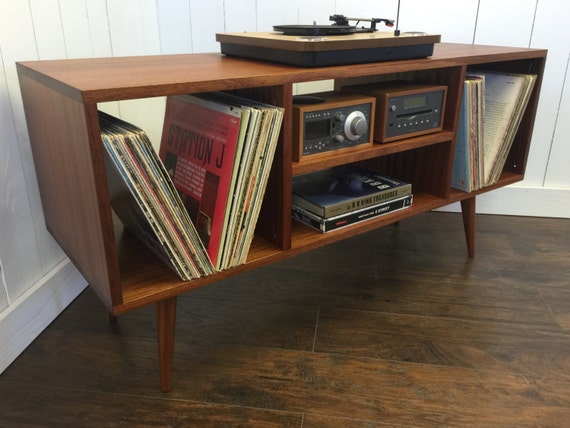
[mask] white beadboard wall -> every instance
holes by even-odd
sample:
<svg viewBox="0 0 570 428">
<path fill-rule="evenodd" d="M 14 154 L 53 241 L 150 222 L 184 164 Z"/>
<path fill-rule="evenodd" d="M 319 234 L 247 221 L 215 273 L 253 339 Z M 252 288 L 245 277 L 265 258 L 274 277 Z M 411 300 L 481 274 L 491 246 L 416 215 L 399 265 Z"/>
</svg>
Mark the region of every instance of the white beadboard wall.
<svg viewBox="0 0 570 428">
<path fill-rule="evenodd" d="M 336 13 L 361 17 L 396 18 L 397 0 L 309 0 L 144 0 L 0 0 L 0 373 L 4 370 L 85 287 L 86 283 L 45 229 L 41 205 L 15 67 L 15 61 L 45 59 L 219 51 L 214 33 L 225 31 L 270 31 L 275 24 L 310 23 L 329 24 L 328 15 Z M 400 27 L 402 31 L 424 31 L 442 34 L 442 41 L 547 48 L 549 54 L 525 182 L 478 198 L 478 212 L 561 217 L 570 218 L 570 169 L 567 165 L 570 154 L 570 84 L 568 73 L 570 50 L 570 9 L 566 0 L 430 0 L 401 0 Z M 144 127 L 157 145 L 160 133 L 164 99 L 145 100 L 105 104 L 102 108 Z"/>
</svg>

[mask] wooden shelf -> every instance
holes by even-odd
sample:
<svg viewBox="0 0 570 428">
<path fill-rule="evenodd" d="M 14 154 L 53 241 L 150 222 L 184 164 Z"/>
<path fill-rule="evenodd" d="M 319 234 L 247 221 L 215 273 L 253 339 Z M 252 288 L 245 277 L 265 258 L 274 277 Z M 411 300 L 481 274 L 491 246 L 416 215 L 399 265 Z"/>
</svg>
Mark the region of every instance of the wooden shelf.
<svg viewBox="0 0 570 428">
<path fill-rule="evenodd" d="M 475 196 L 523 180 L 546 58 L 546 50 L 439 43 L 430 58 L 307 69 L 228 57 L 216 53 L 18 62 L 17 68 L 46 223 L 49 230 L 101 299 L 111 314 L 119 314 L 150 304 L 156 304 L 162 390 L 170 390 L 176 301 L 177 295 L 231 276 L 253 269 L 455 202 L 461 201 L 469 255 L 473 254 L 475 207 Z M 283 126 L 254 240 L 246 264 L 208 277 L 184 282 L 113 219 L 106 176 L 97 105 L 104 102 L 221 90 L 234 91 L 249 97 L 284 107 Z M 341 152 L 307 156 L 300 162 L 292 162 L 292 84 L 332 79 L 336 87 L 399 78 L 448 86 L 442 132 Z M 465 73 L 472 68 L 485 68 L 538 74 L 538 78 L 499 183 L 472 193 L 459 192 L 450 187 L 456 131 Z M 291 182 L 294 175 L 347 163 L 355 163 L 411 183 L 414 195 L 412 207 L 323 234 L 291 220 Z"/>
<path fill-rule="evenodd" d="M 446 202 L 451 203 L 458 202 L 465 199 L 472 197 L 476 197 L 478 195 L 512 184 L 522 181 L 525 177 L 521 174 L 515 173 L 507 171 L 503 171 L 498 181 L 492 185 L 488 186 L 472 192 L 468 193 L 452 188 Z"/>
<path fill-rule="evenodd" d="M 182 281 L 159 259 L 134 236 L 117 224 L 119 237 L 119 249 L 123 303 L 116 309 L 115 314 L 127 312 L 136 308 L 198 288 L 227 277 L 286 258 L 283 251 L 263 238 L 256 236 L 252 244 L 246 265 L 228 270 L 213 276 L 190 281 Z M 504 172 L 497 183 L 472 193 L 466 193 L 452 188 L 449 198 L 446 199 L 427 194 L 415 194 L 412 206 L 408 208 L 324 234 L 296 221 L 292 220 L 292 244 L 287 256 L 295 255 L 390 224 L 398 222 L 422 213 L 490 191 L 523 180 L 522 175 Z"/>
<path fill-rule="evenodd" d="M 395 223 L 410 217 L 432 210 L 445 204 L 445 200 L 429 194 L 414 194 L 413 205 L 407 208 L 354 224 L 326 233 L 321 233 L 297 221 L 293 221 L 293 233 L 292 250 L 304 250 L 317 248 L 326 244 L 337 241 L 381 227 L 390 224 Z"/>
<path fill-rule="evenodd" d="M 454 140 L 454 133 L 451 131 L 440 132 L 383 144 L 376 143 L 371 147 L 355 148 L 339 153 L 332 151 L 306 157 L 300 161 L 293 163 L 293 175 L 301 174 L 321 169 L 348 163 L 352 163 L 406 151 L 450 141 Z"/>
<path fill-rule="evenodd" d="M 83 59 L 35 61 L 18 62 L 18 75 L 25 75 L 41 84 L 86 104 L 184 93 L 268 86 L 331 79 L 349 78 L 450 67 L 462 67 L 472 65 L 546 58 L 546 50 L 508 47 L 440 43 L 435 45 L 432 57 L 423 59 L 313 68 L 308 69 L 256 61 L 249 61 L 224 56 L 217 53 L 141 56 Z"/>
<path fill-rule="evenodd" d="M 162 300 L 167 299 L 180 294 L 203 286 L 219 280 L 284 258 L 283 251 L 257 235 L 250 249 L 247 264 L 224 271 L 214 275 L 189 281 L 183 281 L 133 235 L 119 226 L 119 238 L 117 243 L 121 269 L 121 280 L 123 303 L 115 307 L 114 313 L 119 314 Z"/>
</svg>

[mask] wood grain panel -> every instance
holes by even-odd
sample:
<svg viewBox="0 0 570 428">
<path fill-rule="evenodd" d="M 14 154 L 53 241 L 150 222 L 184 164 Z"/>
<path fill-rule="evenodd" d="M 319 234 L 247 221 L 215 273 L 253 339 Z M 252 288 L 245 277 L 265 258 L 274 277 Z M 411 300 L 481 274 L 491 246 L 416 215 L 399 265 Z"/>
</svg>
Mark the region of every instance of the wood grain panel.
<svg viewBox="0 0 570 428">
<path fill-rule="evenodd" d="M 68 426 L 97 427 L 113 425 L 122 426 L 140 426 L 143 420 L 146 427 L 183 426 L 192 426 L 204 428 L 215 428 L 223 426 L 238 426 L 247 421 L 247 426 L 254 428 L 298 428 L 302 426 L 302 415 L 262 409 L 250 409 L 228 405 L 220 405 L 189 401 L 165 401 L 160 398 L 133 396 L 125 396 L 121 405 L 117 406 L 116 397 L 111 394 L 81 390 L 70 393 L 64 390 L 52 390 L 45 388 L 35 388 L 29 391 L 19 391 L 14 393 L 12 382 L 3 382 L 0 386 L 0 393 L 5 397 L 2 418 L 4 423 L 13 426 L 23 425 L 34 426 L 59 426 L 63 423 Z"/>
<path fill-rule="evenodd" d="M 21 75 L 21 88 L 26 107 L 26 116 L 29 123 L 34 124 L 29 130 L 47 227 L 54 235 L 62 247 L 109 307 L 122 301 L 119 286 L 111 287 L 112 277 L 118 278 L 118 267 L 113 234 L 110 205 L 101 206 L 99 202 L 99 193 L 107 193 L 105 177 L 96 176 L 103 171 L 102 147 L 92 152 L 89 142 L 87 120 L 96 120 L 96 108 L 92 106 L 89 118 L 84 106 L 68 98 L 59 95 Z M 100 134 L 94 141 L 100 140 Z"/>
</svg>

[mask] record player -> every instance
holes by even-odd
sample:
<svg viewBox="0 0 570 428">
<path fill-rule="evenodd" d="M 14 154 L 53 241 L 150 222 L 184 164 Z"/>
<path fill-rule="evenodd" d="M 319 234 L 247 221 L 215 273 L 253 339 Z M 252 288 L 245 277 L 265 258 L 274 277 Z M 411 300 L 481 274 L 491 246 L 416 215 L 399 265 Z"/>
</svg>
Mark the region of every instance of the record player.
<svg viewBox="0 0 570 428">
<path fill-rule="evenodd" d="M 221 45 L 221 52 L 226 55 L 258 60 L 268 61 L 304 67 L 329 66 L 430 57 L 433 53 L 434 44 L 440 42 L 441 36 L 437 34 L 429 34 L 421 32 L 377 31 L 376 23 L 384 22 L 388 26 L 393 26 L 393 21 L 385 19 L 346 18 L 342 15 L 333 15 L 329 18 L 336 23 L 329 25 L 276 25 L 273 32 L 216 33 L 216 39 Z M 365 21 L 370 22 L 370 27 L 360 27 L 348 24 L 350 20 Z"/>
</svg>

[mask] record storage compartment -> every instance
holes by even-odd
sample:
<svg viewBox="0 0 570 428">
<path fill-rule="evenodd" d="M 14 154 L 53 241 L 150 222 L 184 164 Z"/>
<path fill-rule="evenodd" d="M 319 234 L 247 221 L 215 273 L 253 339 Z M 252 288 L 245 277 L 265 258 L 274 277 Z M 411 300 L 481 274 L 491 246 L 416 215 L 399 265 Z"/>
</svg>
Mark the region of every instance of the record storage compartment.
<svg viewBox="0 0 570 428">
<path fill-rule="evenodd" d="M 156 305 L 161 389 L 167 392 L 172 386 L 172 365 L 177 295 L 239 273 L 258 267 L 456 202 L 461 202 L 468 254 L 474 256 L 475 226 L 475 201 L 476 195 L 523 180 L 546 57 L 546 50 L 437 43 L 432 58 L 307 69 L 227 57 L 217 53 L 22 62 L 17 64 L 19 79 L 47 227 L 71 260 L 84 276 L 113 316 L 150 304 Z M 283 125 L 254 241 L 245 264 L 204 278 L 183 282 L 114 218 L 110 205 L 97 110 L 97 103 L 218 90 L 228 91 L 286 108 Z M 293 83 L 333 79 L 336 88 L 384 80 L 405 79 L 420 83 L 444 84 L 448 87 L 442 131 L 382 144 L 358 148 L 338 154 L 333 152 L 304 157 L 298 163 L 292 160 L 292 109 Z M 452 189 L 450 183 L 463 80 L 467 70 L 481 68 L 538 74 L 538 78 L 500 179 L 491 186 L 469 193 Z M 291 219 L 291 180 L 294 175 L 349 163 L 355 163 L 378 172 L 411 182 L 414 198 L 412 207 L 323 234 Z"/>
</svg>

